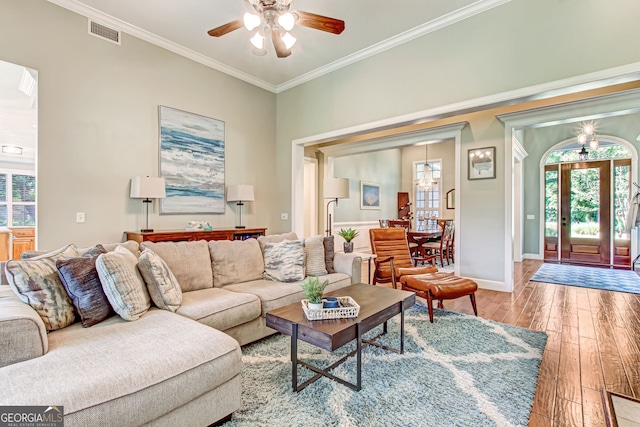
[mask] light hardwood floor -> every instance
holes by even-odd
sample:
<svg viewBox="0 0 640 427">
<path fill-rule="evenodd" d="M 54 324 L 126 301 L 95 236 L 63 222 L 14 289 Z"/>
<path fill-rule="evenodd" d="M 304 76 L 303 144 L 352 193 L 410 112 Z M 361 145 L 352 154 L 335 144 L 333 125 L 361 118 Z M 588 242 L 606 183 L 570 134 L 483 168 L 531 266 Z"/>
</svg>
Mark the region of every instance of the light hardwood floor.
<svg viewBox="0 0 640 427">
<path fill-rule="evenodd" d="M 543 262 L 526 259 L 523 263 L 515 263 L 515 289 L 513 294 L 479 289 L 476 294 L 478 315 L 484 318 L 546 332 L 549 338 L 543 357 L 534 403 L 529 423 L 529 427 L 548 426 L 558 427 L 587 426 L 606 426 L 600 392 L 602 388 L 640 399 L 640 295 L 528 281 Z M 443 302 L 445 309 L 473 314 L 469 299 L 462 298 Z M 366 270 L 362 277 L 366 281 Z"/>
</svg>

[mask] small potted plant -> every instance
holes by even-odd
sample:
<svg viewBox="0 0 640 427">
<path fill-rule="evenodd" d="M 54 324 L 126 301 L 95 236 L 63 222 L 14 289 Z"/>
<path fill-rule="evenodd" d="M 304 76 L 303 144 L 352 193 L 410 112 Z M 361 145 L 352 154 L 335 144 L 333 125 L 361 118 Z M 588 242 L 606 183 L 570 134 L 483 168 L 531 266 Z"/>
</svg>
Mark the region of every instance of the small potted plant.
<svg viewBox="0 0 640 427">
<path fill-rule="evenodd" d="M 359 235 L 359 232 L 351 228 L 341 229 L 338 234 L 338 235 L 342 237 L 345 241 L 344 245 L 343 245 L 345 253 L 349 253 L 353 252 L 353 244 L 352 240 Z"/>
<path fill-rule="evenodd" d="M 328 284 L 328 280 L 321 281 L 315 276 L 308 276 L 300 285 L 303 290 L 304 295 L 308 302 L 309 309 L 316 310 L 321 310 L 323 306 L 322 296 L 325 288 Z"/>
</svg>

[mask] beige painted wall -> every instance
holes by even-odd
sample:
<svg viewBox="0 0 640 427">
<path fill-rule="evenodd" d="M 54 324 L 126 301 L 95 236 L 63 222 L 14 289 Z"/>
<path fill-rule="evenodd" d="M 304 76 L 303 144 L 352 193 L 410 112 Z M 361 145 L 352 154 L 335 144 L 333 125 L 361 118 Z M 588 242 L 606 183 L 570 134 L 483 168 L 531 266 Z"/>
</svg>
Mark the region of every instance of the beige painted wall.
<svg viewBox="0 0 640 427">
<path fill-rule="evenodd" d="M 640 50 L 628 48 L 628 41 L 640 39 L 640 28 L 633 18 L 640 13 L 640 2 L 632 0 L 535 0 L 514 0 L 506 4 L 319 78 L 278 95 L 277 134 L 278 164 L 285 167 L 291 163 L 291 141 L 419 111 L 559 80 L 640 61 Z M 457 263 L 463 275 L 498 283 L 510 282 L 508 261 L 511 255 L 506 253 L 505 214 L 504 126 L 494 117 L 478 116 L 462 132 L 460 167 L 460 223 L 457 227 L 459 247 Z M 497 179 L 467 181 L 466 150 L 496 145 Z M 284 168 L 279 170 L 278 181 L 283 189 L 291 186 L 291 178 Z M 598 31 L 585 31 L 585 23 L 597 23 Z M 286 205 L 291 202 L 285 198 L 282 203 Z"/>
<path fill-rule="evenodd" d="M 38 247 L 54 248 L 69 242 L 85 245 L 107 241 L 120 241 L 124 230 L 136 230 L 144 225 L 144 212 L 141 201 L 129 199 L 129 179 L 135 175 L 158 175 L 158 105 L 164 105 L 222 120 L 226 126 L 226 183 L 249 183 L 255 186 L 255 202 L 247 203 L 243 212 L 243 223 L 248 226 L 268 227 L 272 234 L 282 227 L 276 207 L 281 196 L 274 183 L 262 178 L 276 175 L 275 136 L 275 94 L 266 91 L 125 34 L 120 47 L 87 34 L 87 19 L 43 0 L 0 0 L 0 59 L 39 70 L 39 141 L 37 170 L 38 186 Z M 233 227 L 237 222 L 236 205 L 228 204 L 224 215 L 159 215 L 155 205 L 151 225 L 157 229 L 183 228 L 189 220 L 207 220 L 217 227 Z M 86 212 L 86 224 L 76 224 L 75 218 L 78 211 Z"/>
</svg>

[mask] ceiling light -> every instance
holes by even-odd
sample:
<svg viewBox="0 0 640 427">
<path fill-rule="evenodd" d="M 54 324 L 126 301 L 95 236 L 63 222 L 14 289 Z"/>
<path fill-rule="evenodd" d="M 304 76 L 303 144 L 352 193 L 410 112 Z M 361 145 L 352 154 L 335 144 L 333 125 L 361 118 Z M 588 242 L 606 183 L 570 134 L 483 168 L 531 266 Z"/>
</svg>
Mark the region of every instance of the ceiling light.
<svg viewBox="0 0 640 427">
<path fill-rule="evenodd" d="M 258 32 L 256 32 L 256 33 L 250 40 L 250 41 L 255 48 L 259 50 L 263 50 L 264 41 L 265 37 Z"/>
<path fill-rule="evenodd" d="M 583 146 L 581 150 L 579 152 L 579 160 L 584 161 L 588 159 L 588 154 L 589 154 L 585 147 Z"/>
<path fill-rule="evenodd" d="M 599 148 L 599 142 L 594 135 L 590 142 L 590 148 L 594 150 Z"/>
<path fill-rule="evenodd" d="M 287 32 L 282 37 L 282 41 L 284 42 L 287 49 L 291 49 L 292 46 L 296 43 L 297 39 Z"/>
<path fill-rule="evenodd" d="M 243 21 L 246 28 L 250 31 L 251 31 L 260 25 L 261 21 L 261 20 L 260 16 L 259 16 L 248 12 L 244 14 Z"/>
<path fill-rule="evenodd" d="M 22 147 L 7 145 L 2 145 L 2 153 L 20 155 L 22 155 L 23 150 Z"/>
<path fill-rule="evenodd" d="M 294 16 L 290 12 L 286 12 L 278 17 L 278 23 L 285 31 L 289 31 L 292 30 L 295 24 L 295 20 Z"/>
<path fill-rule="evenodd" d="M 433 176 L 432 168 L 428 162 L 428 144 L 425 144 L 425 160 L 424 167 L 421 179 L 416 183 L 417 186 L 420 190 L 425 191 L 433 190 L 437 187 L 437 183 L 434 181 Z"/>
</svg>

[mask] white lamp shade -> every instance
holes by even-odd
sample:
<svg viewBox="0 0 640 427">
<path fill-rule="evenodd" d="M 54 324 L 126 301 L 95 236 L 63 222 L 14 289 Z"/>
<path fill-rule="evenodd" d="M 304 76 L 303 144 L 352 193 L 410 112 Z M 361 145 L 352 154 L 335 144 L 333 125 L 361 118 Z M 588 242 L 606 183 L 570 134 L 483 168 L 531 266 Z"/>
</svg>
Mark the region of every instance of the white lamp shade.
<svg viewBox="0 0 640 427">
<path fill-rule="evenodd" d="M 139 198 L 150 199 L 165 198 L 166 196 L 164 178 L 146 177 L 142 177 L 138 176 L 131 179 L 131 185 L 130 198 Z"/>
<path fill-rule="evenodd" d="M 323 179 L 323 197 L 326 199 L 334 199 L 349 198 L 349 179 L 345 178 L 335 178 L 332 177 Z"/>
<path fill-rule="evenodd" d="M 237 185 L 229 185 L 227 189 L 227 201 L 254 201 L 254 189 L 252 185 L 235 184 Z"/>
</svg>

